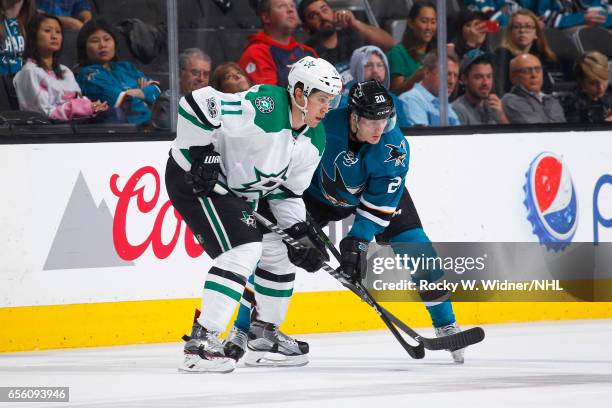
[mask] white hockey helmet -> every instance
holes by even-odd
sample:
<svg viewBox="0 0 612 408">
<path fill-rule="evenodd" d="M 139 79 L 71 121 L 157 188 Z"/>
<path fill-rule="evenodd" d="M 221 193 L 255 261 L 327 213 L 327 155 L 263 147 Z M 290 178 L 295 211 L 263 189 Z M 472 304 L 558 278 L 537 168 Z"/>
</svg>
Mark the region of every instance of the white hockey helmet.
<svg viewBox="0 0 612 408">
<path fill-rule="evenodd" d="M 309 96 L 312 90 L 317 89 L 335 96 L 341 92 L 342 88 L 342 83 L 340 75 L 334 66 L 327 61 L 321 58 L 315 58 L 310 56 L 306 56 L 294 63 L 288 75 L 288 91 L 293 98 L 296 83 L 301 82 L 304 86 L 303 90 L 305 98 Z"/>
</svg>

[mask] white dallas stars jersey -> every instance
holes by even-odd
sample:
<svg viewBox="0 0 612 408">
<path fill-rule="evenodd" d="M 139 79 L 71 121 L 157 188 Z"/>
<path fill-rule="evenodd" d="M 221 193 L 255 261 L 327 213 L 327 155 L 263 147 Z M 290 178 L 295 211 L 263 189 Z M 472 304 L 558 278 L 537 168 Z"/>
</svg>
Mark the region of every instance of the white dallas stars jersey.
<svg viewBox="0 0 612 408">
<path fill-rule="evenodd" d="M 279 185 L 283 185 L 297 195 L 301 195 L 309 185 L 314 171 L 318 164 L 325 146 L 325 133 L 322 125 L 312 128 L 305 127 L 299 134 L 291 129 L 289 95 L 285 89 L 268 85 L 257 85 L 244 92 L 236 94 L 225 94 L 208 87 L 197 90 L 180 100 L 177 133 L 171 152 L 172 156 L 186 172 L 192 165 L 188 147 L 214 144 L 214 150 L 220 153 L 222 174 L 219 181 L 236 193 L 250 201 L 255 201 L 263 197 L 271 199 L 283 199 L 288 196 L 278 190 Z M 304 219 L 300 208 L 300 221 Z M 299 206 L 304 207 L 299 199 Z"/>
</svg>

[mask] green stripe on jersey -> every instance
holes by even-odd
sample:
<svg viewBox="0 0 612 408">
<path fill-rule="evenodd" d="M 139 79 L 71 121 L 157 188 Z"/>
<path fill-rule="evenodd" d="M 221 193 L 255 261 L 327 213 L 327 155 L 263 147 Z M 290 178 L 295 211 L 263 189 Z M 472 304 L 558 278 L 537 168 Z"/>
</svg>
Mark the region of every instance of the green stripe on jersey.
<svg viewBox="0 0 612 408">
<path fill-rule="evenodd" d="M 228 287 L 218 283 L 211 281 L 205 281 L 204 289 L 210 290 L 218 292 L 224 294 L 229 297 L 236 301 L 240 301 L 241 297 L 241 293 L 238 292 Z"/>
<path fill-rule="evenodd" d="M 230 250 L 231 248 L 228 237 L 227 237 L 219 219 L 218 218 L 214 209 L 210 203 L 209 198 L 200 199 L 204 206 L 204 208 L 213 227 L 214 228 L 220 244 L 224 251 Z"/>
<path fill-rule="evenodd" d="M 221 104 L 222 106 L 226 105 L 233 106 L 239 106 L 241 105 L 241 101 L 223 101 L 222 99 Z"/>
<path fill-rule="evenodd" d="M 291 297 L 293 290 L 294 289 L 281 290 L 273 289 L 262 286 L 256 283 L 255 283 L 254 287 L 256 292 L 267 296 L 276 297 Z"/>
<path fill-rule="evenodd" d="M 183 108 L 179 105 L 178 111 L 179 115 L 183 117 L 189 121 L 196 126 L 208 131 L 210 131 L 215 130 L 211 127 L 207 126 L 201 122 L 194 116 L 189 113 Z"/>
</svg>

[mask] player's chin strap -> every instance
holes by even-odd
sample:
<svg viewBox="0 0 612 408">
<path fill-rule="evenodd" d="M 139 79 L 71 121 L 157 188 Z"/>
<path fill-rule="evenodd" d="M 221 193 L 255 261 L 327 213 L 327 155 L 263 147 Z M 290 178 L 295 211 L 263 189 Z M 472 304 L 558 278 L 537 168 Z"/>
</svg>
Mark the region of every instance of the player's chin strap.
<svg viewBox="0 0 612 408">
<path fill-rule="evenodd" d="M 308 112 L 307 105 L 308 107 L 308 98 L 304 93 L 304 106 L 300 106 L 297 102 L 293 93 L 290 93 L 290 98 L 292 102 L 300 111 L 302 115 L 302 122 L 306 123 L 305 122 L 306 115 Z"/>
<path fill-rule="evenodd" d="M 445 350 L 460 349 L 484 340 L 484 329 L 476 327 L 454 334 L 437 338 L 427 338 L 420 335 L 394 315 L 376 302 L 366 289 L 360 282 L 352 283 L 348 281 L 335 269 L 325 262 L 322 268 L 374 309 L 397 340 L 412 358 L 419 359 L 424 357 L 426 348 L 432 350 Z M 302 244 L 295 240 L 279 227 L 255 211 L 253 211 L 253 215 L 257 221 L 269 230 L 277 234 L 288 244 L 298 249 L 303 249 Z M 311 218 L 307 212 L 307 220 L 324 241 L 326 246 L 339 261 L 340 254 L 328 237 Z M 401 330 L 420 344 L 415 346 L 411 345 L 402 337 L 397 328 Z M 234 193 L 217 184 L 214 189 L 215 193 L 223 195 Z M 284 186 L 277 187 L 286 192 L 292 192 Z"/>
</svg>

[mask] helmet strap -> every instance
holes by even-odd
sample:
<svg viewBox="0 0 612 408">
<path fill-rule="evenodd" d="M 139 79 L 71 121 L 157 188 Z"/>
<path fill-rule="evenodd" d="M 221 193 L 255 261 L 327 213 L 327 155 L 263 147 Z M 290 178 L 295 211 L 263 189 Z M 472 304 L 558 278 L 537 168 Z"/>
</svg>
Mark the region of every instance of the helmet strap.
<svg viewBox="0 0 612 408">
<path fill-rule="evenodd" d="M 304 105 L 300 106 L 297 102 L 294 95 L 295 90 L 290 94 L 290 98 L 292 102 L 298 109 L 301 113 L 302 117 L 302 122 L 305 123 L 306 113 L 307 115 L 308 109 L 307 110 L 308 102 L 308 98 L 305 93 L 303 89 L 302 90 L 304 97 Z"/>
</svg>

